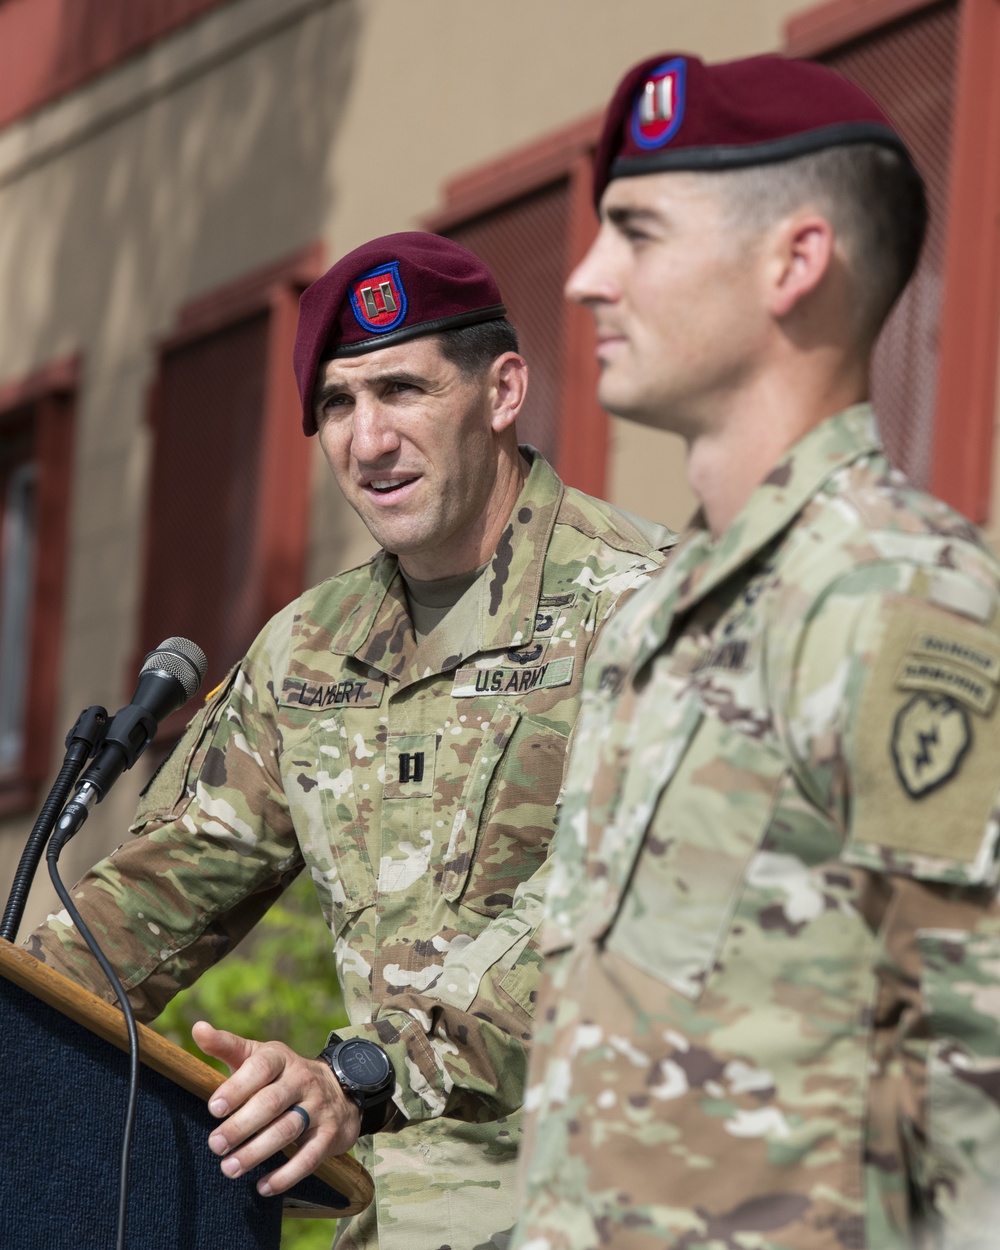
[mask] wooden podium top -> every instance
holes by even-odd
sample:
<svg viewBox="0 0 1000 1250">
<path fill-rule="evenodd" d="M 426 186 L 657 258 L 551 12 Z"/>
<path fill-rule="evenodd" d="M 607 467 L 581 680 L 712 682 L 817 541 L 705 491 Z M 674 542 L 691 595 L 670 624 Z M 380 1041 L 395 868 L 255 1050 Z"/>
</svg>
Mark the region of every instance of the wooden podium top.
<svg viewBox="0 0 1000 1250">
<path fill-rule="evenodd" d="M 127 1052 L 129 1048 L 126 1026 L 121 1011 L 36 959 L 22 948 L 0 938 L 0 976 L 41 1000 L 109 1043 Z M 206 1101 L 225 1078 L 216 1070 L 143 1024 L 138 1023 L 141 1062 L 188 1091 Z M 286 1206 L 286 1214 L 299 1216 L 344 1217 L 356 1214 L 368 1206 L 374 1195 L 373 1181 L 365 1168 L 349 1155 L 325 1158 L 313 1175 L 346 1197 L 350 1205 L 344 1209 L 306 1207 L 293 1202 Z"/>
</svg>

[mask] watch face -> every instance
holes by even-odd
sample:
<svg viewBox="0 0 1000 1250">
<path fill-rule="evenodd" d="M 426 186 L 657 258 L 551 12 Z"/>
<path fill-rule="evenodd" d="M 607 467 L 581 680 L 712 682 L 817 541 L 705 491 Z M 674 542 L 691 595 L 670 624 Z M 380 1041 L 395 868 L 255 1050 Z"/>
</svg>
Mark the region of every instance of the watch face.
<svg viewBox="0 0 1000 1250">
<path fill-rule="evenodd" d="M 375 1091 L 384 1087 L 392 1076 L 392 1067 L 386 1054 L 380 1047 L 362 1039 L 351 1039 L 341 1044 L 337 1049 L 337 1060 L 345 1076 L 353 1086 L 364 1092 Z"/>
</svg>

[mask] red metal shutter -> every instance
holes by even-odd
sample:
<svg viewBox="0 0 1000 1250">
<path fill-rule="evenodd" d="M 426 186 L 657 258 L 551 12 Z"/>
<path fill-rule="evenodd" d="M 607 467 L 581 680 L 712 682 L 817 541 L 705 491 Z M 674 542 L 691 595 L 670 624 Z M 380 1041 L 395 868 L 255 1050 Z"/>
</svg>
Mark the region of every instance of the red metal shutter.
<svg viewBox="0 0 1000 1250">
<path fill-rule="evenodd" d="M 901 131 L 926 182 L 930 209 L 930 226 L 919 268 L 884 329 L 874 358 L 873 395 L 889 457 L 918 485 L 927 486 L 930 476 L 937 379 L 958 38 L 958 4 L 951 2 L 933 6 L 882 28 L 819 58 L 867 90 L 888 112 Z"/>
<path fill-rule="evenodd" d="M 166 349 L 162 356 L 154 409 L 155 434 L 151 475 L 146 577 L 140 638 L 145 652 L 171 634 L 191 638 L 205 650 L 209 662 L 204 689 L 209 690 L 244 653 L 262 625 L 260 600 L 261 570 L 255 566 L 256 539 L 269 315 L 265 311 L 205 337 Z"/>
<path fill-rule="evenodd" d="M 529 396 L 518 422 L 519 440 L 536 446 L 551 463 L 558 464 L 559 401 L 562 378 L 565 321 L 563 291 L 569 268 L 568 239 L 569 180 L 565 178 L 443 232 L 485 260 L 495 274 L 530 370 Z"/>
</svg>

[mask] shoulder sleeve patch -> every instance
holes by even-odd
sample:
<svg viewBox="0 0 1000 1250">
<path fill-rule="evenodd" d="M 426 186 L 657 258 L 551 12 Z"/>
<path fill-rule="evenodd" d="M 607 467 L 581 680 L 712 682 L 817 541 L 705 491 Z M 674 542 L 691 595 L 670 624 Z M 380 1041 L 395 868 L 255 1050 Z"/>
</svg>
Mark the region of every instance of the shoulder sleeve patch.
<svg viewBox="0 0 1000 1250">
<path fill-rule="evenodd" d="M 153 817 L 167 818 L 177 814 L 187 805 L 193 793 L 187 783 L 207 730 L 215 723 L 222 705 L 239 676 L 240 668 L 238 663 L 215 688 L 203 706 L 190 721 L 183 734 L 168 752 L 142 789 L 139 803 L 129 831 L 135 834 L 140 833 Z"/>
<path fill-rule="evenodd" d="M 851 780 L 851 825 L 847 859 L 873 867 L 925 878 L 971 884 L 995 879 L 996 807 L 1000 777 L 1000 714 L 996 711 L 1000 681 L 1000 639 L 993 630 L 930 605 L 898 600 L 887 604 L 881 615 L 882 632 L 864 675 L 848 739 Z"/>
</svg>

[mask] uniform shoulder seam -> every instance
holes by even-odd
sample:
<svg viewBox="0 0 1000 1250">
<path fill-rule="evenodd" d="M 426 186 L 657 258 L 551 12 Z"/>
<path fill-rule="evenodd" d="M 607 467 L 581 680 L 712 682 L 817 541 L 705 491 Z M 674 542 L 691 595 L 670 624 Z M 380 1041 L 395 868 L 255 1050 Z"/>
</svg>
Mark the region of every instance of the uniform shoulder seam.
<svg viewBox="0 0 1000 1250">
<path fill-rule="evenodd" d="M 586 537 L 603 542 L 614 549 L 638 555 L 646 555 L 661 551 L 673 545 L 677 537 L 668 527 L 633 515 L 608 502 L 588 495 L 572 487 L 568 487 L 556 520 L 556 525 L 565 525 L 578 531 Z"/>
</svg>

